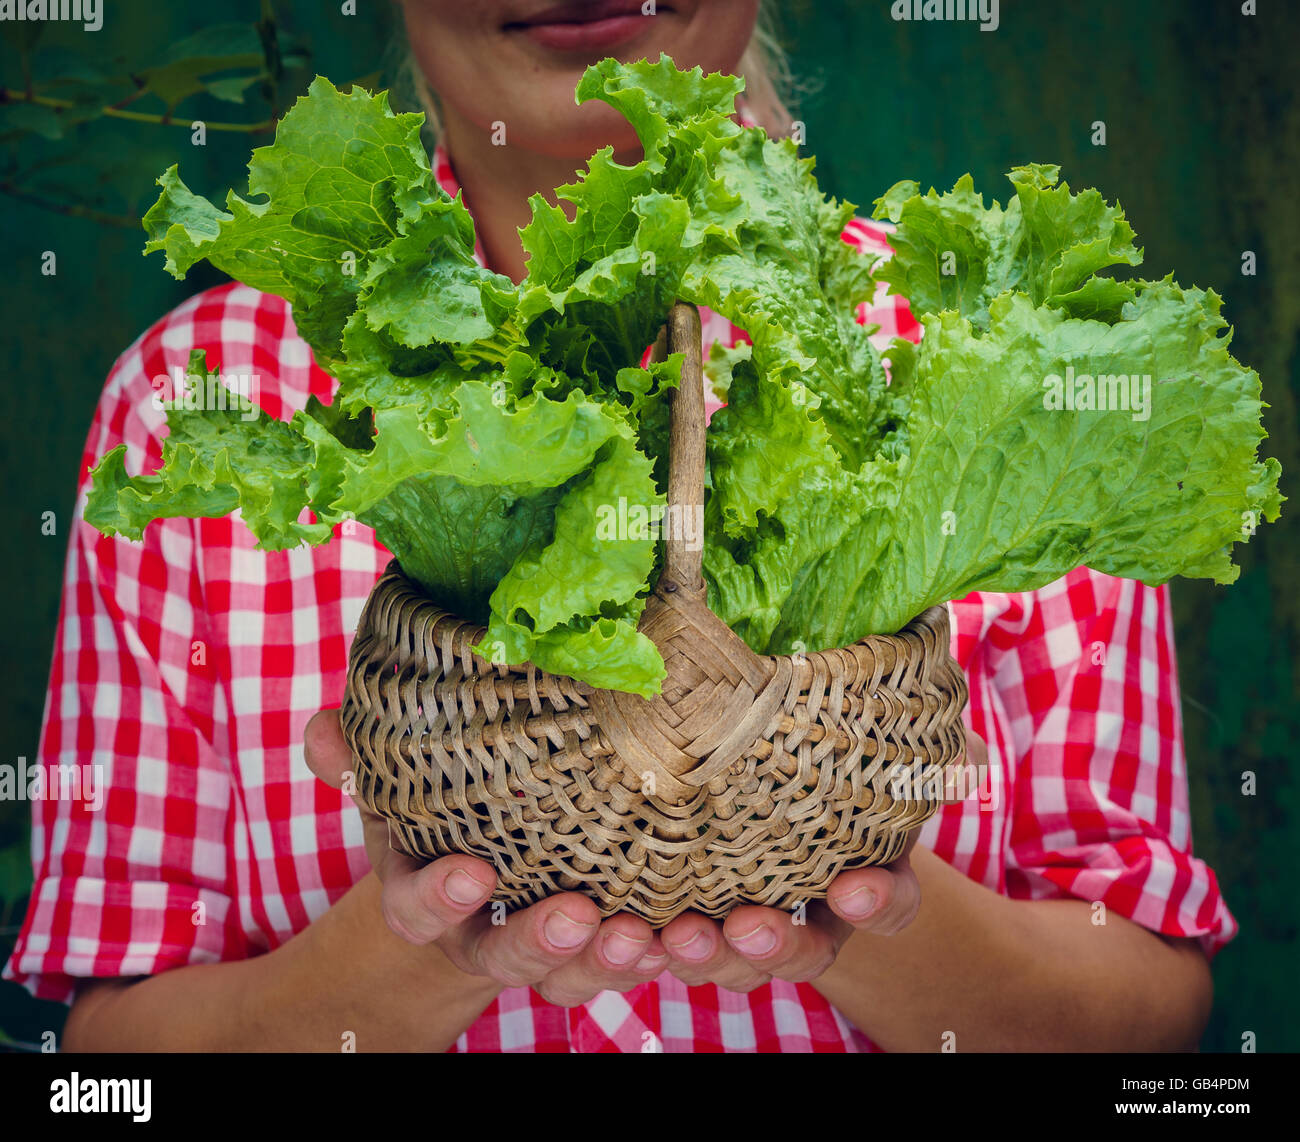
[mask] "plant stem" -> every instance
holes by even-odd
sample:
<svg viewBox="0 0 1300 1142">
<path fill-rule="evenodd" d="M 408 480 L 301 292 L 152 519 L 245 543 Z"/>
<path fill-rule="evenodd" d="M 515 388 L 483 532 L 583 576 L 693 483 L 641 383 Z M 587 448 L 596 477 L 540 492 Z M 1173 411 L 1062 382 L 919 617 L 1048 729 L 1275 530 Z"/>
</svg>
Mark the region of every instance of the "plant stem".
<svg viewBox="0 0 1300 1142">
<path fill-rule="evenodd" d="M 84 218 L 99 223 L 125 229 L 138 230 L 143 223 L 139 217 L 112 214 L 76 204 L 49 201 L 38 194 L 20 189 L 8 181 L 0 181 L 0 193 L 7 194 L 19 200 L 66 216 Z"/>
<path fill-rule="evenodd" d="M 106 105 L 97 109 L 102 116 L 158 125 L 174 125 L 188 128 L 190 122 L 172 119 L 169 113 L 162 115 L 124 110 L 112 105 Z M 3 87 L 0 91 L 0 102 L 24 102 L 50 107 L 56 110 L 72 109 L 77 105 L 70 100 L 32 94 Z M 239 123 L 203 121 L 207 129 L 213 131 L 239 132 L 253 134 L 268 132 L 275 128 L 275 120 L 270 119 L 257 123 Z"/>
</svg>

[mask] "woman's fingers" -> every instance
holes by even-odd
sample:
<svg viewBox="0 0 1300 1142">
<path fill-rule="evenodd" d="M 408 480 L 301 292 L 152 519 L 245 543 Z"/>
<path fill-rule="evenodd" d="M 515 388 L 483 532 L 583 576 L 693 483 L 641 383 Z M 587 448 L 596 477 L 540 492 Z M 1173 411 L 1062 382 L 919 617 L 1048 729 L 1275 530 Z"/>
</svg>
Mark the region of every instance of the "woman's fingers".
<svg viewBox="0 0 1300 1142">
<path fill-rule="evenodd" d="M 595 937 L 600 921 L 599 910 L 591 899 L 575 893 L 564 893 L 505 916 L 504 923 L 494 924 L 486 913 L 481 913 L 452 933 L 440 945 L 457 966 L 471 974 L 486 975 L 507 987 L 532 986 L 578 954 Z"/>
<path fill-rule="evenodd" d="M 830 966 L 850 927 L 885 935 L 907 926 L 920 908 L 920 888 L 906 854 L 888 867 L 862 869 L 840 874 L 831 885 L 826 907 L 807 924 L 797 924 L 790 913 L 757 906 L 739 906 L 721 925 L 695 912 L 678 917 L 657 936 L 644 921 L 630 915 L 614 916 L 602 924 L 595 903 L 581 894 L 563 894 L 507 916 L 503 924 L 496 924 L 481 910 L 497 886 L 492 865 L 468 856 L 448 856 L 427 864 L 389 847 L 388 822 L 352 796 L 362 816 L 368 855 L 384 886 L 382 911 L 391 930 L 415 945 L 438 941 L 462 970 L 489 976 L 505 986 L 535 986 L 552 1002 L 568 1006 L 587 1001 L 601 990 L 626 990 L 669 969 L 687 985 L 712 982 L 731 991 L 748 992 L 774 976 L 794 982 L 815 979 Z M 304 730 L 305 757 L 312 772 L 329 786 L 341 789 L 353 759 L 341 728 L 337 708 L 315 714 Z M 977 737 L 969 743 L 969 755 L 984 756 Z"/>
<path fill-rule="evenodd" d="M 806 909 L 806 923 L 795 922 L 797 914 L 755 905 L 737 905 L 720 925 L 697 913 L 687 913 L 670 922 L 660 934 L 673 974 L 688 986 L 711 982 L 729 990 L 746 992 L 774 977 L 791 982 L 814 981 L 833 964 L 840 948 L 855 929 L 890 935 L 910 923 L 920 908 L 920 887 L 906 855 L 887 866 L 841 873 L 831 884 L 826 903 L 817 903 Z"/>
<path fill-rule="evenodd" d="M 352 774 L 352 752 L 342 732 L 337 708 L 321 710 L 310 719 L 304 730 L 304 752 L 307 765 L 318 779 L 335 789 L 344 788 L 344 780 Z M 373 868 L 383 881 L 389 875 L 420 867 L 423 863 L 395 852 L 390 846 L 388 821 L 370 809 L 355 791 L 349 794 L 361 815 L 365 847 Z"/>
<path fill-rule="evenodd" d="M 602 921 L 594 938 L 584 946 L 579 954 L 556 969 L 535 985 L 537 991 L 550 1002 L 563 1006 L 572 1006 L 589 1001 L 603 990 L 625 991 L 656 978 L 668 965 L 669 959 L 657 936 L 645 921 L 627 914 L 619 914 Z"/>
<path fill-rule="evenodd" d="M 494 869 L 486 862 L 469 856 L 452 855 L 424 864 L 406 855 L 387 850 L 384 869 L 376 869 L 383 884 L 381 903 L 384 918 L 390 929 L 410 943 L 422 945 L 438 939 L 479 911 L 496 888 Z"/>
<path fill-rule="evenodd" d="M 914 919 L 920 908 L 920 887 L 908 856 L 903 856 L 888 866 L 859 869 L 841 873 L 831 882 L 826 901 L 833 912 L 856 929 L 882 935 L 892 934 L 902 929 Z"/>
<path fill-rule="evenodd" d="M 339 708 L 321 709 L 311 717 L 304 730 L 304 743 L 306 763 L 316 777 L 334 789 L 342 788 L 344 776 L 352 770 L 352 753 L 343 734 L 339 720 Z"/>
<path fill-rule="evenodd" d="M 700 914 L 687 912 L 672 921 L 660 932 L 660 939 L 670 958 L 670 971 L 680 980 L 690 986 L 711 982 L 730 991 L 745 993 L 769 981 L 770 975 L 754 966 L 727 942 L 720 924 Z"/>
<path fill-rule="evenodd" d="M 356 793 L 350 794 L 362 817 L 367 854 L 383 886 L 382 909 L 388 927 L 408 942 L 419 945 L 432 942 L 479 910 L 496 889 L 496 873 L 489 863 L 470 856 L 454 855 L 427 862 L 400 852 L 389 844 L 388 821 L 368 808 Z M 344 777 L 352 772 L 352 752 L 341 730 L 338 708 L 321 710 L 310 719 L 304 731 L 305 762 L 318 779 L 336 789 L 344 787 Z"/>
<path fill-rule="evenodd" d="M 959 761 L 945 771 L 942 786 L 941 805 L 956 803 L 979 797 L 982 808 L 991 791 L 987 745 L 981 737 L 966 728 L 963 754 Z M 914 836 L 920 829 L 913 829 Z"/>
<path fill-rule="evenodd" d="M 966 753 L 965 760 L 968 765 L 974 766 L 978 769 L 982 769 L 988 765 L 988 751 L 986 742 L 978 735 L 969 729 L 966 733 Z"/>
<path fill-rule="evenodd" d="M 723 926 L 723 934 L 730 947 L 755 970 L 791 982 L 801 982 L 817 978 L 833 964 L 839 945 L 850 930 L 838 931 L 841 923 L 832 916 L 818 918 L 808 914 L 804 923 L 795 923 L 795 915 L 768 907 L 741 905 L 731 911 Z"/>
</svg>

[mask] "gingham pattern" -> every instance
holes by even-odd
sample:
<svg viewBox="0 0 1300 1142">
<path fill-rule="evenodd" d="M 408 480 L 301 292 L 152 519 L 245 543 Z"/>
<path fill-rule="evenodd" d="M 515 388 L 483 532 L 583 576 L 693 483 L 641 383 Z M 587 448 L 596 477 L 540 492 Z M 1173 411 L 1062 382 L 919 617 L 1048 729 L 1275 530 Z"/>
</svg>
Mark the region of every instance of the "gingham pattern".
<svg viewBox="0 0 1300 1142">
<path fill-rule="evenodd" d="M 283 300 L 231 284 L 192 297 L 144 334 L 114 365 L 87 440 L 38 760 L 50 764 L 100 764 L 111 788 L 99 813 L 70 800 L 34 803 L 34 887 L 26 920 L 5 974 L 41 997 L 69 1001 L 81 977 L 152 974 L 175 966 L 243 958 L 273 949 L 307 926 L 368 870 L 358 816 L 341 794 L 316 782 L 303 761 L 302 730 L 315 710 L 341 702 L 348 645 L 365 598 L 390 556 L 365 526 L 341 525 L 325 547 L 262 553 L 235 518 L 152 524 L 141 544 L 106 538 L 80 520 L 90 464 L 120 442 L 127 442 L 129 472 L 153 471 L 160 461 L 165 416 L 152 408 L 150 379 L 185 364 L 192 345 L 208 349 L 210 367 L 261 377 L 260 404 L 278 418 L 333 394 L 333 381 L 315 366 Z M 919 841 L 978 883 L 1014 899 L 1070 898 L 1094 901 L 1157 932 L 1197 938 L 1211 956 L 1237 932 L 1211 869 L 1193 856 L 1168 592 L 1081 569 L 1036 592 L 976 593 L 951 604 L 952 650 L 970 679 L 969 726 L 988 742 L 991 780 L 964 801 L 946 806 L 922 828 Z M 709 986 L 689 988 L 667 974 L 624 995 L 608 991 L 578 1009 L 555 1008 L 529 989 L 507 989 L 460 1038 L 455 1050 L 525 1051 L 870 1051 L 879 1049 L 807 984 L 772 983 L 744 996 Z M 900 299 L 877 297 L 859 318 L 880 325 L 877 342 L 920 331 Z M 887 252 L 886 229 L 855 220 L 844 237 L 864 249 Z M 705 314 L 706 340 L 739 334 L 715 315 Z M 456 190 L 445 155 L 436 156 L 444 186 Z"/>
</svg>

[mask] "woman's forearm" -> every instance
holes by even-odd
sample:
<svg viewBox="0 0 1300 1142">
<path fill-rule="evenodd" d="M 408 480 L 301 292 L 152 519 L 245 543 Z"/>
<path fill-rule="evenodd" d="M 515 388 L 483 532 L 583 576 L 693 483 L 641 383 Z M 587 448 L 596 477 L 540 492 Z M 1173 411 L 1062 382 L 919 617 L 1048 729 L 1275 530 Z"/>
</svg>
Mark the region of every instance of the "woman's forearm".
<svg viewBox="0 0 1300 1142">
<path fill-rule="evenodd" d="M 1011 901 L 974 881 L 919 845 L 910 858 L 921 887 L 921 910 L 909 926 L 889 937 L 858 932 L 845 943 L 834 965 L 813 984 L 841 1013 L 884 1049 L 892 1051 L 939 1051 L 946 1045 L 958 1051 L 1161 1051 L 1194 1049 L 1210 1013 L 1211 987 L 1208 965 L 1194 941 L 1165 939 L 1113 912 L 1096 925 L 1092 906 L 1083 900 Z"/>
<path fill-rule="evenodd" d="M 135 981 L 98 981 L 77 998 L 65 1026 L 63 1048 L 75 1051 L 342 1051 L 350 1031 L 356 1051 L 404 1050 L 441 1051 L 451 1046 L 501 989 L 490 980 L 462 973 L 434 946 L 415 947 L 393 934 L 382 919 L 379 880 L 370 872 L 316 921 L 274 951 L 245 960 L 181 967 Z"/>
</svg>

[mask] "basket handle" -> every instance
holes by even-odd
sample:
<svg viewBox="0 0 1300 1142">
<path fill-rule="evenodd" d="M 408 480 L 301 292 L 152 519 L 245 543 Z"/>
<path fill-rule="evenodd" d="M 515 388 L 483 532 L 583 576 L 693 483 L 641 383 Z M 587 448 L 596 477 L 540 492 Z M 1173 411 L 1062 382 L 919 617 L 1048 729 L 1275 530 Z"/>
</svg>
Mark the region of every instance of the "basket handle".
<svg viewBox="0 0 1300 1142">
<path fill-rule="evenodd" d="M 706 449 L 706 428 L 702 368 L 702 338 L 699 311 L 694 305 L 676 301 L 654 347 L 654 360 L 662 360 L 669 354 L 680 351 L 684 356 L 679 387 L 669 392 L 670 416 L 668 503 L 665 532 L 667 553 L 657 589 L 670 593 L 680 591 L 704 597 L 706 588 L 702 577 L 703 501 Z"/>
</svg>

